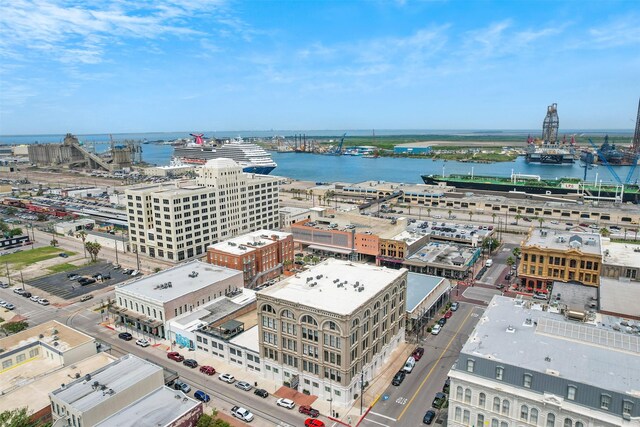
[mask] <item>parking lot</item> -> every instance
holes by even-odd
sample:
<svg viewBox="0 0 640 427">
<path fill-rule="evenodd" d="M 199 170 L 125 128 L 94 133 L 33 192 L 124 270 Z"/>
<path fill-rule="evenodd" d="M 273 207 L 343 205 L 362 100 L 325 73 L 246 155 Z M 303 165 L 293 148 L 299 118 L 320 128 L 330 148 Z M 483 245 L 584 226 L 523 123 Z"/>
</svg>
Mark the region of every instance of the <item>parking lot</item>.
<svg viewBox="0 0 640 427">
<path fill-rule="evenodd" d="M 43 277 L 38 278 L 27 282 L 27 285 L 32 286 L 48 293 L 64 299 L 73 299 L 97 290 L 112 286 L 131 278 L 131 276 L 124 274 L 121 269 L 114 270 L 113 265 L 109 263 L 102 262 L 72 270 Z M 67 275 L 74 274 L 83 277 L 91 277 L 98 273 L 111 276 L 111 278 L 103 281 L 99 280 L 92 284 L 84 286 L 80 285 L 77 280 L 70 280 Z"/>
</svg>

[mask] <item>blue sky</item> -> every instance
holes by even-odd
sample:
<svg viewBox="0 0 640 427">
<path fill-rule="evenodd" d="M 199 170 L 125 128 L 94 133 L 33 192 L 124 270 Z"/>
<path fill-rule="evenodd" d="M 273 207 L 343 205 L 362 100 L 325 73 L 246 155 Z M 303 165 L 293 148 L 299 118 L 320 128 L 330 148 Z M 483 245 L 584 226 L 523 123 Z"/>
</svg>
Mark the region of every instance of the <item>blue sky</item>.
<svg viewBox="0 0 640 427">
<path fill-rule="evenodd" d="M 640 8 L 637 1 L 275 1 L 175 0 L 171 1 L 77 0 L 0 0 L 0 134 L 14 134 L 222 130 L 315 129 L 540 129 L 547 105 L 558 102 L 561 129 L 633 129 L 640 91 Z"/>
</svg>

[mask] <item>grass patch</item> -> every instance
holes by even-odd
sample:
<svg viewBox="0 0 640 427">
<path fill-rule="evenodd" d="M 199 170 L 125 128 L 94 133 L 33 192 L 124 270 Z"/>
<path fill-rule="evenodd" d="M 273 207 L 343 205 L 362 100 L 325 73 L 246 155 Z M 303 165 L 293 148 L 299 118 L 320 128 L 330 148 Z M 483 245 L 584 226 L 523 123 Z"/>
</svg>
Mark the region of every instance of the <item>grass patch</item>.
<svg viewBox="0 0 640 427">
<path fill-rule="evenodd" d="M 621 243 L 634 244 L 640 244 L 640 240 L 628 239 L 625 240 L 624 238 L 610 238 L 611 242 Z"/>
<path fill-rule="evenodd" d="M 45 260 L 53 258 L 64 252 L 71 256 L 76 254 L 73 252 L 65 251 L 59 248 L 48 246 L 34 249 L 24 250 L 20 252 L 0 256 L 0 263 L 11 263 L 16 268 L 20 268 Z"/>
<path fill-rule="evenodd" d="M 60 264 L 49 267 L 47 267 L 47 270 L 51 271 L 53 273 L 58 273 L 67 271 L 72 270 L 77 268 L 79 267 L 69 263 L 62 263 L 64 264 Z"/>
</svg>

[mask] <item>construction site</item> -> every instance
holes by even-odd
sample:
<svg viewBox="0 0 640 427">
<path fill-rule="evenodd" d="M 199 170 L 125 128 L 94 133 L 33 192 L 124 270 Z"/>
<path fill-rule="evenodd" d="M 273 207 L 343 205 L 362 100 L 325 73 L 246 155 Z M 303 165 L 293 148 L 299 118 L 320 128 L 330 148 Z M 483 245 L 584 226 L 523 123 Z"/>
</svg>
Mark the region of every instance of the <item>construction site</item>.
<svg viewBox="0 0 640 427">
<path fill-rule="evenodd" d="M 28 154 L 29 162 L 40 167 L 51 167 L 71 169 L 103 170 L 109 172 L 129 169 L 134 165 L 141 162 L 141 148 L 139 142 L 133 141 L 125 141 L 117 145 L 112 139 L 109 150 L 103 153 L 97 153 L 90 146 L 86 146 L 75 136 L 68 132 L 62 143 L 33 144 L 28 146 Z"/>
</svg>

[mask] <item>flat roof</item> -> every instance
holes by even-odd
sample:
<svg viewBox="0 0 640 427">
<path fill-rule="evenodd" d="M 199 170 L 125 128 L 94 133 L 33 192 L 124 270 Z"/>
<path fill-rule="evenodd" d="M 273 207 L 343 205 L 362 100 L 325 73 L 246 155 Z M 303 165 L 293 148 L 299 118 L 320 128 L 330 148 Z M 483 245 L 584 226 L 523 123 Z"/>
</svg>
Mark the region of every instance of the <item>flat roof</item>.
<svg viewBox="0 0 640 427">
<path fill-rule="evenodd" d="M 598 323 L 588 324 L 565 320 L 563 315 L 542 310 L 541 305 L 496 295 L 489 304 L 473 332 L 463 347 L 462 353 L 475 357 L 489 359 L 515 366 L 526 366 L 529 371 L 555 375 L 600 388 L 638 396 L 640 380 L 640 337 L 617 332 Z M 467 368 L 457 366 L 453 369 L 464 370 Z"/>
<path fill-rule="evenodd" d="M 640 245 L 634 244 L 611 242 L 609 238 L 601 238 L 602 246 L 602 260 L 603 264 L 616 265 L 630 267 L 636 267 L 640 266 Z"/>
<path fill-rule="evenodd" d="M 239 276 L 239 283 L 242 283 L 242 272 L 224 267 L 214 265 L 197 260 L 193 260 L 162 271 L 151 275 L 142 277 L 118 286 L 116 289 L 127 293 L 136 295 L 162 302 L 167 302 L 189 293 L 194 292 L 207 287 L 215 283 L 235 276 Z M 157 288 L 157 286 L 170 283 L 171 287 Z M 198 273 L 195 277 L 189 277 L 192 272 Z"/>
<path fill-rule="evenodd" d="M 258 292 L 258 296 L 263 295 L 316 309 L 343 315 L 347 315 L 353 312 L 385 288 L 393 281 L 405 274 L 407 270 L 403 268 L 398 270 L 330 258 L 308 270 L 289 277 L 276 284 Z"/>
<path fill-rule="evenodd" d="M 188 312 L 173 318 L 168 321 L 184 329 L 194 329 L 203 323 L 208 325 L 213 324 L 248 305 L 256 301 L 255 291 L 250 289 L 241 288 L 239 293 L 230 297 L 226 296 L 219 297 L 196 308 L 192 312 Z"/>
<path fill-rule="evenodd" d="M 284 239 L 292 235 L 291 233 L 265 229 L 261 229 L 256 231 L 251 232 L 222 241 L 208 246 L 208 249 L 212 249 L 236 255 L 241 255 L 255 251 L 257 247 L 259 247 L 274 243 L 281 239 Z M 276 239 L 272 239 L 275 235 Z"/>
<path fill-rule="evenodd" d="M 406 261 L 419 264 L 437 264 L 454 266 L 459 267 L 469 265 L 475 253 L 481 250 L 479 247 L 473 247 L 454 243 L 436 242 L 430 242 L 423 246 L 410 256 L 406 258 Z"/>
<path fill-rule="evenodd" d="M 242 333 L 236 336 L 229 340 L 229 343 L 239 346 L 256 353 L 260 353 L 259 344 L 259 329 L 257 325 L 255 325 Z"/>
<path fill-rule="evenodd" d="M 523 241 L 523 246 L 534 246 L 540 248 L 559 250 L 568 250 L 573 249 L 578 250 L 584 253 L 599 255 L 601 254 L 601 242 L 600 235 L 596 233 L 587 233 L 535 228 L 531 228 L 529 234 Z"/>
<path fill-rule="evenodd" d="M 189 397 L 180 391 L 173 390 L 167 386 L 163 386 L 149 394 L 134 402 L 120 411 L 99 423 L 94 426 L 109 427 L 115 426 L 122 427 L 164 426 L 179 418 L 196 407 L 201 403 Z"/>
<path fill-rule="evenodd" d="M 596 287 L 592 286 L 587 286 L 577 282 L 563 283 L 565 282 L 553 281 L 553 291 L 551 299 L 553 304 L 562 304 L 567 306 L 570 310 L 585 311 L 595 310 L 597 307 L 596 303 L 592 308 L 591 306 L 591 302 L 596 302 L 598 291 Z"/>
<path fill-rule="evenodd" d="M 628 316 L 638 319 L 640 316 L 640 311 L 638 307 L 638 301 L 640 301 L 640 283 L 636 282 L 623 281 L 611 278 L 601 277 L 599 290 L 600 296 L 600 310 L 608 313 L 612 313 L 623 317 Z"/>
<path fill-rule="evenodd" d="M 458 241 L 468 243 L 472 243 L 475 235 L 479 243 L 491 234 L 492 234 L 494 229 L 493 225 L 480 226 L 469 224 L 462 224 L 440 220 L 427 221 L 416 221 L 408 226 L 407 230 L 424 235 L 430 235 L 432 239 Z M 483 229 L 484 226 L 488 229 Z"/>
<path fill-rule="evenodd" d="M 144 379 L 163 369 L 159 366 L 131 354 L 127 354 L 100 369 L 90 373 L 91 379 L 87 381 L 82 377 L 52 392 L 58 399 L 81 412 L 85 412 L 111 398 L 112 394 L 103 392 L 102 385 L 106 391 L 113 390 L 116 394 L 138 383 Z M 100 383 L 99 389 L 94 389 L 94 382 Z"/>
<path fill-rule="evenodd" d="M 393 220 L 380 218 L 368 215 L 360 215 L 359 212 L 344 212 L 332 210 L 325 208 L 312 208 L 309 210 L 316 213 L 312 217 L 304 226 L 323 230 L 350 231 L 354 231 L 361 234 L 367 233 L 379 236 L 383 238 L 390 238 L 405 230 L 406 226 L 406 220 L 395 220 L 395 224 L 392 223 Z M 310 222 L 316 224 L 313 226 L 306 225 Z M 335 223 L 336 227 L 330 225 Z M 347 226 L 354 226 L 348 229 Z"/>
<path fill-rule="evenodd" d="M 289 207 L 280 207 L 279 212 L 289 213 L 289 214 L 293 215 L 304 214 L 302 213 L 311 212 L 309 208 Z"/>
<path fill-rule="evenodd" d="M 87 373 L 95 371 L 113 362 L 116 358 L 106 353 L 102 352 L 66 367 L 58 366 L 53 367 L 53 362 L 47 358 L 41 358 L 31 363 L 24 364 L 0 374 L 0 382 L 4 385 L 0 387 L 3 397 L 0 401 L 0 412 L 24 407 L 28 407 L 30 411 L 36 412 L 50 405 L 49 392 L 59 387 L 63 383 L 67 382 L 77 374 L 83 377 Z M 42 371 L 38 370 L 41 366 L 46 369 Z"/>
<path fill-rule="evenodd" d="M 409 271 L 407 281 L 406 311 L 411 312 L 432 292 L 443 282 L 447 280 L 446 278 L 410 272 Z"/>
<path fill-rule="evenodd" d="M 75 329 L 69 327 L 55 320 L 52 320 L 27 329 L 18 333 L 0 339 L 0 349 L 4 349 L 4 353 L 27 345 L 37 341 L 53 346 L 56 341 L 57 343 L 56 349 L 63 352 L 96 340 L 94 338 Z M 42 339 L 39 335 L 43 335 Z"/>
</svg>

